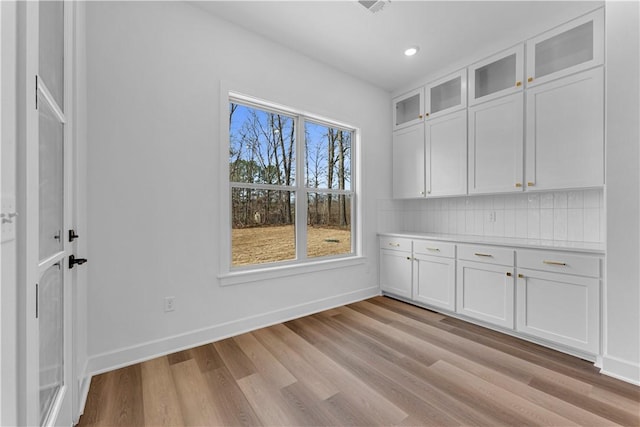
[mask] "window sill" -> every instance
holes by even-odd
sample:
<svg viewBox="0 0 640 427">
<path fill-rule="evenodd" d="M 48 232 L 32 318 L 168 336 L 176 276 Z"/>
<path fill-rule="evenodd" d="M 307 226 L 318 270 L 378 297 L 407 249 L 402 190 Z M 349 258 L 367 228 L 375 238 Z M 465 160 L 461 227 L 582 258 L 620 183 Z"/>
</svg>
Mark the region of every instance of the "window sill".
<svg viewBox="0 0 640 427">
<path fill-rule="evenodd" d="M 352 257 L 337 259 L 330 259 L 318 261 L 312 261 L 299 264 L 268 267 L 228 273 L 218 275 L 219 283 L 221 287 L 245 283 L 275 279 L 283 277 L 306 274 L 325 270 L 350 267 L 366 263 L 366 258 L 362 256 L 354 256 Z"/>
</svg>

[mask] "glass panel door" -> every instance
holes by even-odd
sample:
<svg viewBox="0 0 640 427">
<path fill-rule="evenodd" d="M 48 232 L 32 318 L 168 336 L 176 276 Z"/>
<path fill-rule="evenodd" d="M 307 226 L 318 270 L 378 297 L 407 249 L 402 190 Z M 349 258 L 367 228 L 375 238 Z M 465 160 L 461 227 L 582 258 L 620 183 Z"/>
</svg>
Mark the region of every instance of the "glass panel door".
<svg viewBox="0 0 640 427">
<path fill-rule="evenodd" d="M 467 70 L 464 69 L 433 82 L 426 86 L 425 92 L 426 100 L 426 106 L 425 119 L 429 119 L 449 113 L 457 111 L 467 106 Z"/>
<path fill-rule="evenodd" d="M 475 105 L 479 103 L 485 102 L 523 90 L 524 64 L 524 45 L 520 44 L 510 49 L 501 52 L 475 64 L 469 66 L 469 105 Z"/>
<path fill-rule="evenodd" d="M 420 88 L 396 98 L 393 100 L 394 130 L 395 130 L 421 122 L 423 118 L 423 89 Z"/>
</svg>

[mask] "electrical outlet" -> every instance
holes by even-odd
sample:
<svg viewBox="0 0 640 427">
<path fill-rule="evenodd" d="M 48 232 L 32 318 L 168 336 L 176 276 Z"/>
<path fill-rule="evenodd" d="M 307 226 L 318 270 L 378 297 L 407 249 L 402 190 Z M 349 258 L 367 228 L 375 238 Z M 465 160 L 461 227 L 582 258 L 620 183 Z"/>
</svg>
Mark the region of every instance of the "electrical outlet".
<svg viewBox="0 0 640 427">
<path fill-rule="evenodd" d="M 164 311 L 167 312 L 174 311 L 175 309 L 175 297 L 171 296 L 164 298 Z"/>
</svg>

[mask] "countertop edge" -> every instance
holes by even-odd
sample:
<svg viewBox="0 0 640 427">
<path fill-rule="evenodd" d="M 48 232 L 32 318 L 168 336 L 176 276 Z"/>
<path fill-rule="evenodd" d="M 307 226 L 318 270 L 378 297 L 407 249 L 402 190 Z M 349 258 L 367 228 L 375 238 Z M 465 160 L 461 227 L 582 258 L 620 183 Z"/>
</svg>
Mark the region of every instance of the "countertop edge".
<svg viewBox="0 0 640 427">
<path fill-rule="evenodd" d="M 477 236 L 469 235 L 457 235 L 417 232 L 378 232 L 377 236 L 401 237 L 415 239 L 444 241 L 453 243 L 470 244 L 477 244 L 493 246 L 512 247 L 523 249 L 551 250 L 555 251 L 576 252 L 604 256 L 606 252 L 602 243 L 561 242 L 538 239 L 506 238 Z"/>
</svg>

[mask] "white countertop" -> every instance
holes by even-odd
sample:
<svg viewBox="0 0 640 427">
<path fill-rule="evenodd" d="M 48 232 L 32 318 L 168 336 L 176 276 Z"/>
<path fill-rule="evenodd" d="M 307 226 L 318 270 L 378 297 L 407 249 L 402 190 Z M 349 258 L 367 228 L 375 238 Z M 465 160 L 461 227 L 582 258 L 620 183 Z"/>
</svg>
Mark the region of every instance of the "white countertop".
<svg viewBox="0 0 640 427">
<path fill-rule="evenodd" d="M 403 231 L 405 232 L 382 232 L 377 234 L 381 236 L 390 236 L 410 238 L 446 241 L 458 243 L 467 243 L 505 246 L 532 249 L 540 249 L 566 251 L 591 253 L 605 255 L 605 247 L 604 243 L 577 242 L 545 240 L 541 239 L 514 238 L 504 237 L 492 237 L 472 235 L 450 234 L 415 232 Z"/>
</svg>

